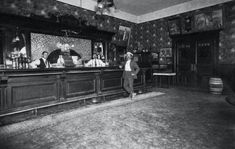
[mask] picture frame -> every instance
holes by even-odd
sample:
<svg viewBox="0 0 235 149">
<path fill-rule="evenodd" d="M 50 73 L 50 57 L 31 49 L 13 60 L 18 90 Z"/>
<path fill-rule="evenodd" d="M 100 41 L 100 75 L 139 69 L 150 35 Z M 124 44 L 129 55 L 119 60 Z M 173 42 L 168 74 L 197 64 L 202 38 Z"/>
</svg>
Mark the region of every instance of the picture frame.
<svg viewBox="0 0 235 149">
<path fill-rule="evenodd" d="M 223 13 L 222 9 L 218 9 L 208 12 L 203 12 L 195 15 L 194 18 L 195 21 L 194 26 L 196 30 L 200 30 L 211 29 L 221 28 L 223 24 Z"/>
<path fill-rule="evenodd" d="M 197 31 L 198 30 L 202 30 L 208 28 L 210 28 L 212 25 L 211 18 L 210 14 L 206 13 L 198 13 L 200 14 L 196 14 L 195 17 L 195 25 L 194 25 Z"/>
<path fill-rule="evenodd" d="M 105 50 L 104 43 L 103 42 L 95 41 L 97 42 L 93 42 L 92 54 L 92 58 L 94 54 L 96 54 L 99 60 L 100 59 L 104 59 L 105 57 L 105 52 L 104 48 Z"/>
<path fill-rule="evenodd" d="M 182 32 L 183 33 L 191 32 L 193 28 L 193 17 L 191 15 L 187 15 L 189 16 L 185 16 L 183 19 Z"/>
<path fill-rule="evenodd" d="M 213 11 L 212 12 L 212 16 L 213 26 L 216 28 L 221 28 L 223 25 L 223 10 L 222 9 L 218 9 Z"/>
<path fill-rule="evenodd" d="M 172 57 L 172 48 L 161 48 L 160 51 L 160 57 Z"/>
<path fill-rule="evenodd" d="M 181 20 L 178 16 L 177 18 L 169 19 L 167 23 L 168 23 L 168 27 L 169 33 L 170 35 L 181 34 Z"/>
<path fill-rule="evenodd" d="M 119 41 L 123 42 L 124 44 L 128 46 L 129 44 L 131 32 L 131 28 L 129 27 L 124 26 L 120 25 L 119 28 L 118 34 L 119 38 Z"/>
</svg>

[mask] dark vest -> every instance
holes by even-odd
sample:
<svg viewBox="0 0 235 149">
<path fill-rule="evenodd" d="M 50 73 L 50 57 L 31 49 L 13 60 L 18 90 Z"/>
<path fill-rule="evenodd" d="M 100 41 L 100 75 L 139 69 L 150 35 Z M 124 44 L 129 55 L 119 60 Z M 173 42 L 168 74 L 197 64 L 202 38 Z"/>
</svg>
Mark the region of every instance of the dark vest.
<svg viewBox="0 0 235 149">
<path fill-rule="evenodd" d="M 37 66 L 37 67 L 42 69 L 46 68 L 46 64 L 44 62 L 42 58 L 38 59 L 40 60 L 40 65 Z M 48 66 L 49 66 L 49 62 L 46 60 Z"/>
</svg>

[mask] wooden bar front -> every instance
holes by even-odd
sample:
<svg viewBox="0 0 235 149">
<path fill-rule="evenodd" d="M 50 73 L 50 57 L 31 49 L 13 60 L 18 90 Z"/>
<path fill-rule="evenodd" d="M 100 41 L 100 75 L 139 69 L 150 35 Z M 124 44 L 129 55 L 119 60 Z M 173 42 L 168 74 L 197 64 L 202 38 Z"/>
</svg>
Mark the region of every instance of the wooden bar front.
<svg viewBox="0 0 235 149">
<path fill-rule="evenodd" d="M 0 116 L 4 116 L 9 115 L 16 113 L 33 110 L 41 108 L 83 100 L 93 98 L 105 97 L 111 95 L 119 94 L 124 92 L 122 85 L 122 74 L 123 70 L 116 67 L 106 67 L 104 68 L 74 68 L 66 69 L 68 68 L 60 69 L 46 69 L 42 70 L 38 69 L 18 70 L 0 70 L 0 98 L 1 96 L 0 105 Z M 135 89 L 145 90 L 146 84 L 151 83 L 151 68 L 142 68 L 138 76 L 134 83 Z"/>
</svg>

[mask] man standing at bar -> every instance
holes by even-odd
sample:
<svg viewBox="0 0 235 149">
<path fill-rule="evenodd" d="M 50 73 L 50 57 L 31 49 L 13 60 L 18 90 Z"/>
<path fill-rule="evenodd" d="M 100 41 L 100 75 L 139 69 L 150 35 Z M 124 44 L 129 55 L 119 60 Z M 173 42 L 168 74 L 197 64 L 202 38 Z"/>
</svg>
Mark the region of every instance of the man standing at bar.
<svg viewBox="0 0 235 149">
<path fill-rule="evenodd" d="M 133 85 L 134 81 L 134 79 L 137 79 L 137 75 L 140 69 L 138 65 L 134 60 L 133 62 L 133 54 L 131 52 L 127 52 L 126 55 L 126 60 L 123 66 L 124 66 L 123 76 L 122 76 L 124 80 L 124 89 L 128 92 L 130 97 L 131 97 L 131 99 L 136 96 L 136 93 L 134 93 Z"/>
<path fill-rule="evenodd" d="M 31 63 L 30 64 L 31 67 L 34 68 L 38 68 L 42 69 L 46 68 L 50 68 L 50 64 L 48 60 L 47 61 L 48 53 L 47 51 L 43 51 L 42 53 L 42 57 L 41 58 L 36 60 Z"/>
<path fill-rule="evenodd" d="M 102 60 L 98 59 L 97 54 L 93 54 L 93 59 L 92 59 L 89 61 L 87 61 L 89 62 L 84 65 L 87 67 L 104 67 L 105 65 L 105 64 Z"/>
</svg>

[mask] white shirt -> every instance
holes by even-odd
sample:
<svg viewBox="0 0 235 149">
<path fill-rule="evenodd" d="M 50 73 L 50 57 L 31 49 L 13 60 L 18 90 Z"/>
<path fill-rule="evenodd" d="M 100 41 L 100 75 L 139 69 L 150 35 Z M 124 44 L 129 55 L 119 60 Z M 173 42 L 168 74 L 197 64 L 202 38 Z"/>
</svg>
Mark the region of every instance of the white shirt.
<svg viewBox="0 0 235 149">
<path fill-rule="evenodd" d="M 92 60 L 88 61 L 89 62 L 85 64 L 85 66 L 90 67 L 104 67 L 105 65 L 105 64 L 102 60 L 98 59 L 90 59 Z"/>
<path fill-rule="evenodd" d="M 65 63 L 63 58 L 61 57 L 59 57 L 57 61 L 57 64 L 62 65 L 66 64 Z"/>
<path fill-rule="evenodd" d="M 125 71 L 131 71 L 131 69 L 130 64 L 131 60 L 128 60 L 125 65 L 125 69 L 124 67 Z"/>
<path fill-rule="evenodd" d="M 33 68 L 37 68 L 38 65 L 40 65 L 40 59 L 38 59 L 30 63 L 30 66 Z M 46 68 L 49 68 L 49 65 L 51 68 L 50 62 L 48 67 L 48 61 L 44 58 L 42 58 L 46 66 Z"/>
</svg>

